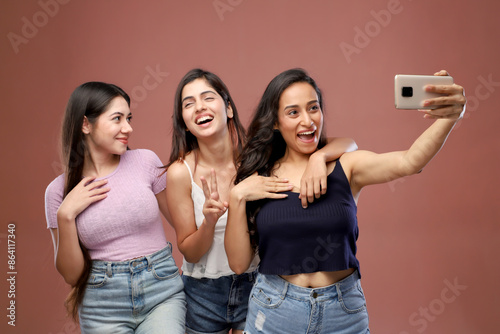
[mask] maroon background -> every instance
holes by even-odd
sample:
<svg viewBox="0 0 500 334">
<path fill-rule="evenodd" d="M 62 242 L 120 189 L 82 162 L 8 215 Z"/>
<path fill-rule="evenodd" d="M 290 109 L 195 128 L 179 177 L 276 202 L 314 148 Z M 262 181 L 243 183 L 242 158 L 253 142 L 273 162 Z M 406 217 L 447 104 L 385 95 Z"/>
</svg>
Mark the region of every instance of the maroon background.
<svg viewBox="0 0 500 334">
<path fill-rule="evenodd" d="M 245 126 L 267 83 L 280 72 L 293 66 L 306 68 L 324 91 L 328 135 L 353 137 L 361 148 L 379 152 L 404 149 L 431 123 L 417 112 L 394 110 L 393 78 L 395 74 L 429 74 L 446 68 L 465 89 L 469 100 L 468 113 L 449 137 L 444 149 L 420 175 L 365 189 L 359 201 L 359 256 L 373 333 L 492 333 L 498 330 L 499 231 L 498 184 L 499 142 L 498 138 L 500 74 L 499 61 L 500 4 L 495 1 L 435 0 L 269 1 L 216 0 L 212 1 L 70 1 L 66 0 L 16 1 L 2 0 L 0 4 L 0 81 L 2 109 L 1 131 L 0 290 L 0 333 L 77 333 L 76 328 L 65 316 L 63 301 L 69 289 L 53 267 L 53 246 L 45 223 L 43 196 L 47 184 L 61 172 L 58 149 L 61 116 L 71 91 L 82 82 L 93 80 L 112 82 L 124 88 L 133 98 L 134 130 L 131 147 L 153 149 L 165 163 L 170 152 L 170 131 L 174 89 L 182 76 L 191 68 L 200 66 L 218 74 L 230 88 Z M 16 327 L 8 326 L 7 225 L 16 223 Z M 463 287 L 454 293 L 446 285 L 454 282 Z M 168 239 L 174 241 L 173 230 L 166 224 Z M 148 73 L 157 69 L 162 73 L 156 79 Z M 347 55 L 341 50 L 350 46 L 352 53 Z M 182 262 L 178 250 L 175 261 Z"/>
</svg>

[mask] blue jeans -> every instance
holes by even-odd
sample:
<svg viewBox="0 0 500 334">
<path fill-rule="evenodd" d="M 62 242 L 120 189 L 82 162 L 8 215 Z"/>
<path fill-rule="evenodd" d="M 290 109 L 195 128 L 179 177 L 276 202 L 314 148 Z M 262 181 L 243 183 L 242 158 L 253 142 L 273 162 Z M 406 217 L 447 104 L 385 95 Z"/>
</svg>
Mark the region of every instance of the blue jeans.
<svg viewBox="0 0 500 334">
<path fill-rule="evenodd" d="M 267 333 L 310 334 L 318 334 L 329 333 L 342 334 L 369 333 L 367 312 L 365 298 L 361 286 L 358 272 L 357 271 L 344 279 L 327 287 L 315 288 L 307 288 L 294 285 L 288 282 L 277 275 L 268 275 L 258 274 L 256 283 L 252 290 L 245 330 L 247 334 Z"/>
<path fill-rule="evenodd" d="M 171 253 L 171 243 L 165 248 L 148 256 L 121 262 L 93 261 L 91 273 L 87 285 L 84 297 L 79 309 L 81 333 L 117 334 L 126 333 L 175 333 L 184 334 L 185 326 L 185 296 L 183 290 L 183 283 Z"/>
<path fill-rule="evenodd" d="M 249 296 L 255 279 L 255 273 L 247 273 L 240 275 L 233 275 L 225 276 L 215 279 L 203 278 L 199 279 L 183 275 L 187 303 L 186 326 L 186 332 L 189 334 L 219 334 L 228 333 L 230 329 L 238 329 L 243 330 L 245 326 Z"/>
</svg>

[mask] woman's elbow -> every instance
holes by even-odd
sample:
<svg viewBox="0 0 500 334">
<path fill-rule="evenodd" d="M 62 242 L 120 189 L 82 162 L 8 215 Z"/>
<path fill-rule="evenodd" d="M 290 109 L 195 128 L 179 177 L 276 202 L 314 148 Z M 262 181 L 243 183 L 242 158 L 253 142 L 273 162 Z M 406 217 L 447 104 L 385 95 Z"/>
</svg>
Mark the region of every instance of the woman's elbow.
<svg viewBox="0 0 500 334">
<path fill-rule="evenodd" d="M 234 260 L 233 258 L 232 262 L 229 256 L 228 259 L 228 263 L 230 268 L 234 273 L 238 275 L 242 274 L 246 272 L 250 266 L 250 262 L 238 260 L 239 261 Z"/>
<path fill-rule="evenodd" d="M 55 264 L 56 269 L 58 272 L 63 278 L 66 283 L 72 287 L 76 286 L 80 277 L 83 273 L 74 274 L 76 273 L 69 272 L 66 270 L 64 270 L 60 264 L 59 266 L 57 262 Z"/>
<path fill-rule="evenodd" d="M 65 282 L 72 287 L 72 288 L 76 286 L 78 282 L 78 279 L 70 278 L 72 279 L 68 278 L 64 278 Z"/>
<path fill-rule="evenodd" d="M 422 172 L 425 166 L 411 166 L 403 171 L 399 177 L 399 178 L 404 177 L 410 176 L 418 174 Z"/>
<path fill-rule="evenodd" d="M 248 268 L 249 267 L 245 268 L 244 266 L 239 266 L 235 265 L 231 266 L 230 264 L 230 269 L 237 275 L 241 275 L 241 274 L 245 273 Z"/>
<path fill-rule="evenodd" d="M 183 255 L 186 262 L 192 263 L 194 264 L 199 262 L 201 258 L 201 256 L 193 256 L 186 254 L 182 252 L 181 252 Z"/>
<path fill-rule="evenodd" d="M 198 263 L 203 256 L 205 254 L 199 254 L 199 251 L 186 246 L 182 242 L 178 241 L 178 248 L 184 258 L 184 260 L 190 263 Z"/>
<path fill-rule="evenodd" d="M 63 278 L 66 283 L 72 287 L 75 287 L 80 277 L 75 275 L 67 274 L 64 273 L 59 270 L 58 271 L 59 273 Z"/>
</svg>

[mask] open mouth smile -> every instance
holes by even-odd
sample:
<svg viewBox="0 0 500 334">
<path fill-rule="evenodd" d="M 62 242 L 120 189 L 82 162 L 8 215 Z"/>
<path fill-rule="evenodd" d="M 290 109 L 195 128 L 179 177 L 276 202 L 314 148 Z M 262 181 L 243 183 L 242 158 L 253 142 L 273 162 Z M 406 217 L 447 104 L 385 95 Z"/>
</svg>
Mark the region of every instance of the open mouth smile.
<svg viewBox="0 0 500 334">
<path fill-rule="evenodd" d="M 202 116 L 198 118 L 195 121 L 196 124 L 199 125 L 205 124 L 210 122 L 215 118 L 211 116 Z"/>
<path fill-rule="evenodd" d="M 308 131 L 304 131 L 297 134 L 298 138 L 304 141 L 306 141 L 308 142 L 314 139 L 315 138 L 316 130 L 312 130 Z"/>
</svg>

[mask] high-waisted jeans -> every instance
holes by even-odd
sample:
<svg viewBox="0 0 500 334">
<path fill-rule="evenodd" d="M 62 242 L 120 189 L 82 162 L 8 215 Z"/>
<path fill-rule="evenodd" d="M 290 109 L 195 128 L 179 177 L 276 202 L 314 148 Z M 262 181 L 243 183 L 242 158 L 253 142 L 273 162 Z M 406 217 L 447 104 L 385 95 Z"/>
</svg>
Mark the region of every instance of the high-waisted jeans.
<svg viewBox="0 0 500 334">
<path fill-rule="evenodd" d="M 185 334 L 185 315 L 186 309 L 183 283 L 171 252 L 171 243 L 165 248 L 150 255 L 123 262 L 93 261 L 91 273 L 87 285 L 83 301 L 79 309 L 81 333 L 117 334 L 126 333 L 174 333 Z"/>
<path fill-rule="evenodd" d="M 258 274 L 256 282 L 252 290 L 249 303 L 245 333 L 250 334 L 266 333 L 309 334 L 316 334 L 331 333 L 340 334 L 369 333 L 368 318 L 365 299 L 360 282 L 359 274 L 356 270 L 354 273 L 342 280 L 329 286 L 318 288 L 307 288 L 294 285 L 277 275 L 268 275 Z"/>
</svg>

